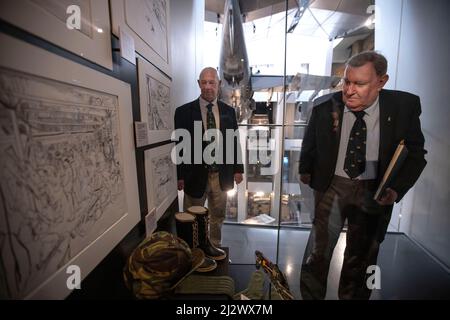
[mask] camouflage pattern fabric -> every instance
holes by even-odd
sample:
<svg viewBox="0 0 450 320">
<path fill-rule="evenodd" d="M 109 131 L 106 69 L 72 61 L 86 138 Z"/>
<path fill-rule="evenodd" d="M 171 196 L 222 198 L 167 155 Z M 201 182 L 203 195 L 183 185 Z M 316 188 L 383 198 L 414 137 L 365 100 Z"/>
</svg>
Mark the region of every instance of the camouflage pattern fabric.
<svg viewBox="0 0 450 320">
<path fill-rule="evenodd" d="M 124 271 L 124 277 L 125 283 L 138 299 L 155 299 L 165 297 L 171 294 L 174 288 L 199 266 L 203 262 L 204 256 L 203 251 L 196 249 L 190 249 L 188 245 L 185 241 L 170 233 L 164 231 L 160 231 L 153 234 L 138 245 L 128 259 Z"/>
</svg>

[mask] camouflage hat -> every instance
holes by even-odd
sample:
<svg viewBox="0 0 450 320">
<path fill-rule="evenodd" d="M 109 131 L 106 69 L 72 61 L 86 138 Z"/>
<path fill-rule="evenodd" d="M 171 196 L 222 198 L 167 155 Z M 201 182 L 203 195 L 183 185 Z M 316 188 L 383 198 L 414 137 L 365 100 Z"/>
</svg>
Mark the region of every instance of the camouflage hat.
<svg viewBox="0 0 450 320">
<path fill-rule="evenodd" d="M 127 287 L 132 290 L 136 297 L 140 299 L 155 299 L 166 296 L 190 274 L 203 263 L 204 257 L 204 253 L 199 249 L 190 249 L 187 243 L 180 238 L 170 233 L 163 231 L 154 233 L 145 239 L 133 252 L 130 256 L 124 269 L 124 277 Z"/>
</svg>

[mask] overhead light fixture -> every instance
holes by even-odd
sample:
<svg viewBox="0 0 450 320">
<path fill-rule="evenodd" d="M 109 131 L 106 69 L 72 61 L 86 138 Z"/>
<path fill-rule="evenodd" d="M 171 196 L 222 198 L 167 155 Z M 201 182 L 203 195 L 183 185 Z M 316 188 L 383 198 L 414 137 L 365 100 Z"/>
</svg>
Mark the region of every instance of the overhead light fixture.
<svg viewBox="0 0 450 320">
<path fill-rule="evenodd" d="M 370 29 L 374 29 L 375 19 L 374 15 L 373 15 L 369 17 L 366 21 L 364 25 Z"/>
<path fill-rule="evenodd" d="M 340 38 L 336 39 L 333 39 L 333 48 L 335 48 L 342 42 L 344 38 Z"/>
<path fill-rule="evenodd" d="M 369 34 L 372 30 L 373 32 L 373 28 L 366 26 L 366 23 L 355 28 L 348 30 L 329 39 L 329 41 L 332 41 L 337 39 L 350 37 L 357 36 L 365 34 Z"/>
<path fill-rule="evenodd" d="M 268 126 L 253 126 L 248 129 L 251 131 L 268 131 L 270 130 Z"/>
<path fill-rule="evenodd" d="M 363 24 L 336 35 L 328 40 L 331 41 L 348 37 L 357 36 L 365 34 L 368 34 L 375 29 L 375 14 L 371 14 Z M 338 45 L 333 43 L 334 47 Z"/>
</svg>

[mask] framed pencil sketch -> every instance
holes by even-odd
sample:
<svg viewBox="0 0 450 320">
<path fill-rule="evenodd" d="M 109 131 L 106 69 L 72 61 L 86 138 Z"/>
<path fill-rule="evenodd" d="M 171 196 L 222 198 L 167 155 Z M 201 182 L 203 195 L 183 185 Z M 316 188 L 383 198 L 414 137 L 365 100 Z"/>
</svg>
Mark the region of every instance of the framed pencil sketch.
<svg viewBox="0 0 450 320">
<path fill-rule="evenodd" d="M 145 171 L 148 208 L 156 208 L 156 221 L 161 217 L 177 196 L 176 167 L 171 158 L 171 152 L 175 144 L 173 142 L 165 145 L 151 149 L 145 150 Z"/>
<path fill-rule="evenodd" d="M 0 260 L 0 296 L 16 299 L 63 299 L 73 290 L 67 271 L 77 270 L 81 280 L 107 255 L 140 220 L 131 102 L 131 90 L 128 84 L 24 42 L 0 33 L 2 48 L 0 52 Z"/>
<path fill-rule="evenodd" d="M 174 127 L 174 123 L 170 99 L 170 91 L 171 81 L 161 72 L 143 59 L 137 58 L 138 68 L 139 91 L 140 101 L 141 121 L 147 123 L 148 133 L 148 145 L 170 139 Z"/>
<path fill-rule="evenodd" d="M 170 51 L 170 44 L 169 40 L 170 26 L 169 18 L 170 8 L 168 0 L 111 0 L 111 14 L 113 34 L 120 38 L 120 28 L 134 38 L 135 46 L 137 52 L 147 59 L 165 73 L 170 76 L 170 65 L 169 61 Z"/>
<path fill-rule="evenodd" d="M 17 0 L 13 1 L 0 1 L 0 18 L 14 25 L 84 58 L 108 69 L 112 70 L 112 52 L 111 48 L 109 12 L 107 0 Z M 68 28 L 68 23 L 72 28 Z"/>
</svg>

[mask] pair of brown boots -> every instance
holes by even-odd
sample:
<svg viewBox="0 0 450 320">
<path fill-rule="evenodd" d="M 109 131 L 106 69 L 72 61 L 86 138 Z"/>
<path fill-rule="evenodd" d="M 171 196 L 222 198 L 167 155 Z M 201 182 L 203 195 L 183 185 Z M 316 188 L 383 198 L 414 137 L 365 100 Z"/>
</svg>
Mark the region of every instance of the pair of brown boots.
<svg viewBox="0 0 450 320">
<path fill-rule="evenodd" d="M 188 208 L 187 212 L 176 213 L 175 215 L 177 234 L 179 237 L 186 241 L 191 248 L 199 248 L 205 253 L 205 259 L 203 263 L 196 271 L 201 272 L 208 272 L 217 268 L 216 260 L 218 261 L 226 258 L 226 254 L 224 250 L 216 247 L 211 243 L 209 236 L 209 213 L 207 208 L 200 206 L 193 206 Z"/>
</svg>

